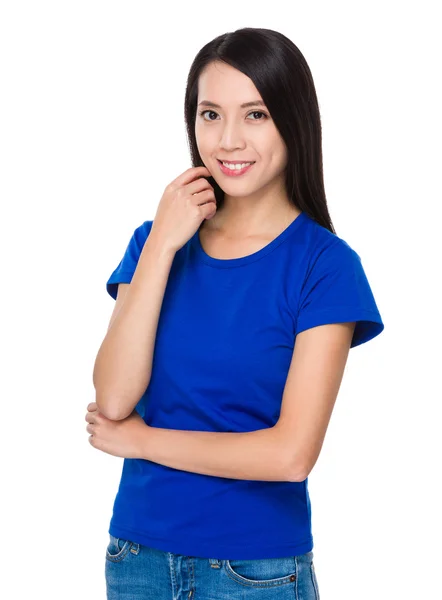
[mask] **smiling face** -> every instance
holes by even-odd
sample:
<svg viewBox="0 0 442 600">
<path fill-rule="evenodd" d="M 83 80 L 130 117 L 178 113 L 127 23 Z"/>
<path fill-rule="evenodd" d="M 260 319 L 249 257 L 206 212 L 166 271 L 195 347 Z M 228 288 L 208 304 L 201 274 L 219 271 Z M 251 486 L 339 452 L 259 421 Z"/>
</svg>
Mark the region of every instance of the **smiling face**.
<svg viewBox="0 0 442 600">
<path fill-rule="evenodd" d="M 260 197 L 264 195 L 284 194 L 284 172 L 287 162 L 287 154 L 286 147 L 261 97 L 251 79 L 241 72 L 227 64 L 219 62 L 211 62 L 199 76 L 197 108 L 195 131 L 197 146 L 203 162 L 225 194 L 226 201 L 229 197 Z M 229 175 L 220 165 L 218 159 L 227 161 L 244 162 L 254 161 L 253 165 L 242 174 L 235 176 Z M 257 100 L 263 104 L 240 107 L 245 103 L 255 103 Z"/>
</svg>

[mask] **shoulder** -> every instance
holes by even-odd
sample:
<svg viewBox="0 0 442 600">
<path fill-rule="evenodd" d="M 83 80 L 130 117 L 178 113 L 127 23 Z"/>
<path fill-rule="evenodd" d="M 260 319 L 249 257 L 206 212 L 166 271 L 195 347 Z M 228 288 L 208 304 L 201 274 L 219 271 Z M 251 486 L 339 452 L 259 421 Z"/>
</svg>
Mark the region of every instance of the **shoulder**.
<svg viewBox="0 0 442 600">
<path fill-rule="evenodd" d="M 350 264 L 361 260 L 359 255 L 353 247 L 344 239 L 321 225 L 311 218 L 307 216 L 307 224 L 303 238 L 305 258 L 308 273 L 314 268 L 328 265 L 337 268 L 341 263 Z"/>
</svg>

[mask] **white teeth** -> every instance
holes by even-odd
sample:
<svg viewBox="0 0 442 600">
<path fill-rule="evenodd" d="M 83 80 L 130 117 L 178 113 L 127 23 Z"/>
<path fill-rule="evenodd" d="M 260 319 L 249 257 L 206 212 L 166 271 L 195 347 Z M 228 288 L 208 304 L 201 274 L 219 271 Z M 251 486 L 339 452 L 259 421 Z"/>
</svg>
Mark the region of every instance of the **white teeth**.
<svg viewBox="0 0 442 600">
<path fill-rule="evenodd" d="M 231 164 L 226 162 L 222 162 L 223 165 L 232 170 L 239 170 L 251 164 L 253 164 L 252 162 L 239 164 Z"/>
</svg>

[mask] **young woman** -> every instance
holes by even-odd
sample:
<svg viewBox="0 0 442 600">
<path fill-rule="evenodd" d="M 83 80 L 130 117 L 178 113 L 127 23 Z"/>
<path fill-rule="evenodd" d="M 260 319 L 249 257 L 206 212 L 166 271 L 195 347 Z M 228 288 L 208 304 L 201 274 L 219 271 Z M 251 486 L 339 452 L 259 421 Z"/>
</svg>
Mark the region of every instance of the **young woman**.
<svg viewBox="0 0 442 600">
<path fill-rule="evenodd" d="M 350 349 L 380 335 L 384 326 L 358 253 L 335 233 L 328 211 L 323 181 L 320 112 L 310 69 L 298 48 L 282 34 L 268 29 L 245 28 L 219 36 L 201 49 L 190 68 L 185 97 L 185 115 L 193 166 L 167 185 L 153 221 L 147 220 L 135 229 L 122 260 L 107 281 L 107 291 L 117 301 L 94 367 L 95 402 L 89 405 L 86 417 L 90 443 L 99 450 L 125 458 L 110 525 L 105 567 L 107 599 L 165 599 L 264 598 L 319 600 L 319 590 L 314 568 L 308 477 L 320 453 Z"/>
</svg>

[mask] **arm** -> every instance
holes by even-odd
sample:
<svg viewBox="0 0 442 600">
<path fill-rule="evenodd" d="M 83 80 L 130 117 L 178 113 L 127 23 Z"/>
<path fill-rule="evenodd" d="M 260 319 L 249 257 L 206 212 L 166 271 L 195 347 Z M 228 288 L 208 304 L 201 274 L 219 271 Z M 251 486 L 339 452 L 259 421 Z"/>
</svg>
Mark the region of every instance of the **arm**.
<svg viewBox="0 0 442 600">
<path fill-rule="evenodd" d="M 107 333 L 100 347 L 95 361 L 93 373 L 93 382 L 96 392 L 96 403 L 101 413 L 109 419 L 120 420 L 131 414 L 147 387 L 150 380 L 153 355 L 159 316 L 168 279 L 175 252 L 168 249 L 153 237 L 148 237 L 141 252 L 135 272 L 122 300 L 121 306 L 115 307 Z"/>
<path fill-rule="evenodd" d="M 143 441 L 142 458 L 177 469 L 201 474 L 235 479 L 269 481 L 291 481 L 288 456 L 285 440 L 277 423 L 274 427 L 244 433 L 191 431 L 158 428 L 149 426 Z"/>
<path fill-rule="evenodd" d="M 320 453 L 342 379 L 356 322 L 346 322 L 315 327 L 298 334 L 284 391 L 279 419 L 273 427 L 244 433 L 187 431 L 149 427 L 141 443 L 140 454 L 142 458 L 177 469 L 215 476 L 249 480 L 302 482 L 308 477 Z"/>
<path fill-rule="evenodd" d="M 278 424 L 284 436 L 292 458 L 292 472 L 297 481 L 305 480 L 313 468 L 320 454 L 344 373 L 355 328 L 356 322 L 343 322 L 316 326 L 300 332 L 297 336 L 287 380 L 285 385 Z"/>
</svg>

